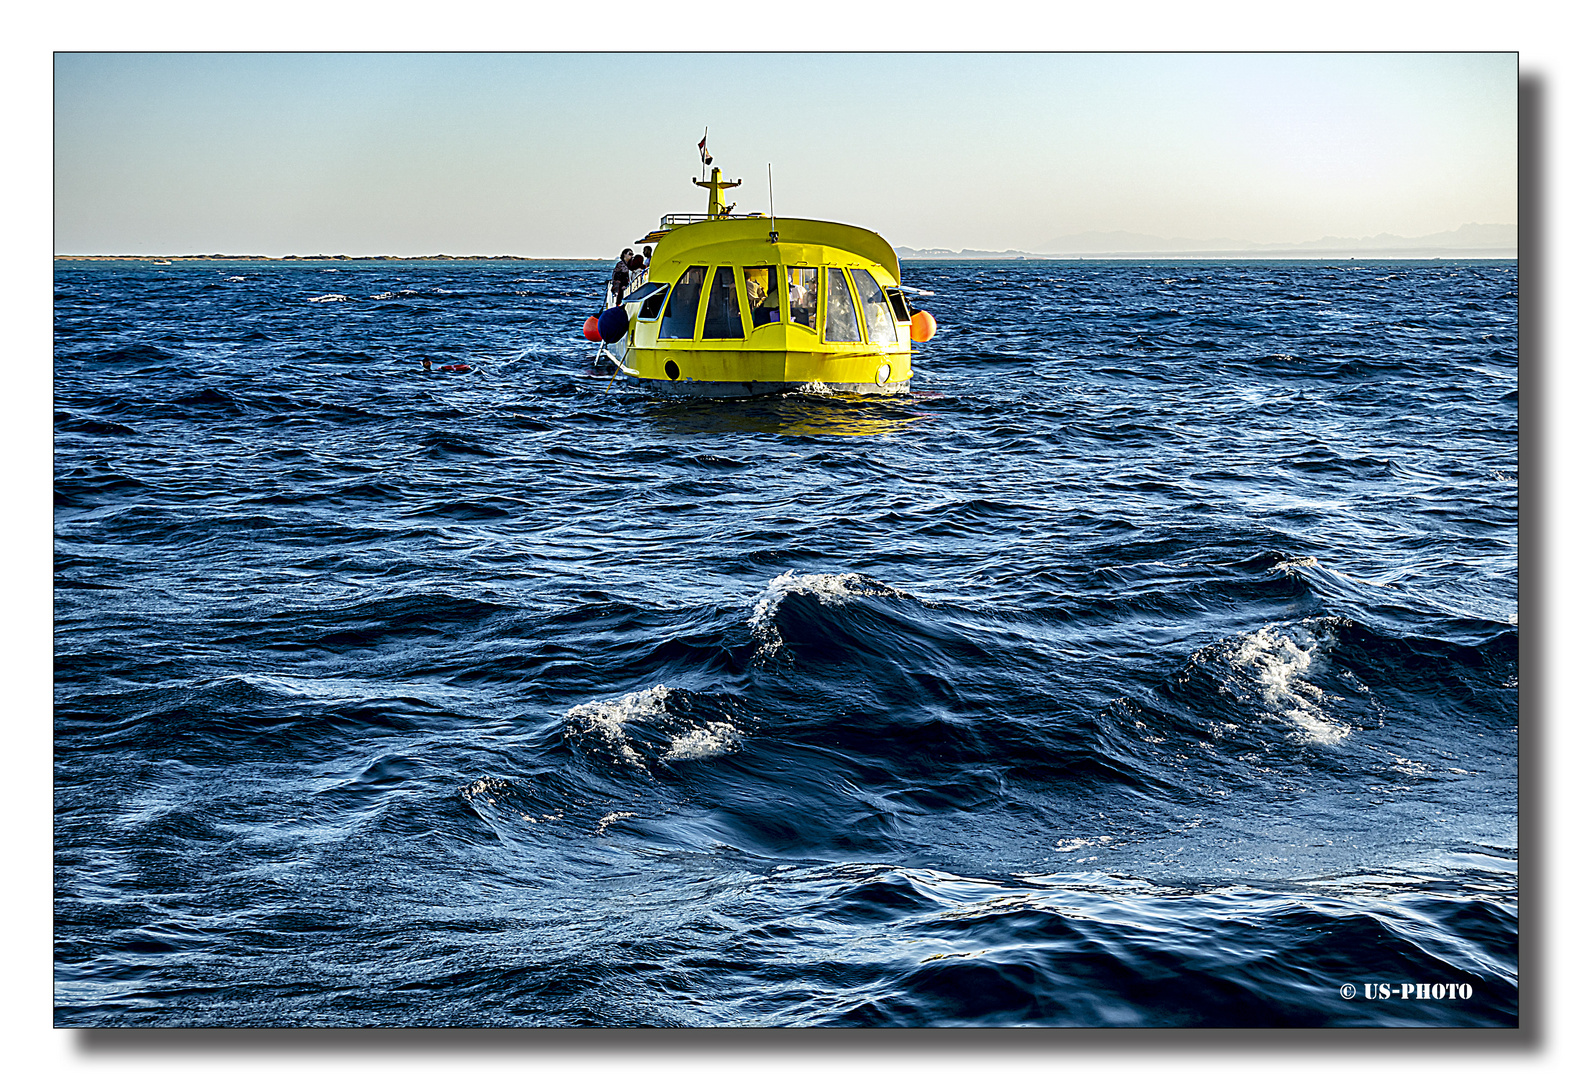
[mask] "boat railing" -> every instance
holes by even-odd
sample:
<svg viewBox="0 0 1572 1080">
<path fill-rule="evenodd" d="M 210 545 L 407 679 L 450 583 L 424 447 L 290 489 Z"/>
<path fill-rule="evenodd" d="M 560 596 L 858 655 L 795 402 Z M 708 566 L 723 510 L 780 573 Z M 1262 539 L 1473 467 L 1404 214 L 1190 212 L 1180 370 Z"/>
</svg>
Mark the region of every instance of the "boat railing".
<svg viewBox="0 0 1572 1080">
<path fill-rule="evenodd" d="M 678 226 L 709 220 L 712 220 L 709 214 L 668 214 L 661 217 L 661 230 L 669 230 Z M 744 214 L 724 214 L 724 218 L 756 218 L 765 216 L 761 213 L 752 212 Z"/>
<path fill-rule="evenodd" d="M 666 214 L 661 219 L 661 229 L 668 230 L 675 227 L 700 221 L 708 220 L 709 214 L 689 214 Z"/>
</svg>

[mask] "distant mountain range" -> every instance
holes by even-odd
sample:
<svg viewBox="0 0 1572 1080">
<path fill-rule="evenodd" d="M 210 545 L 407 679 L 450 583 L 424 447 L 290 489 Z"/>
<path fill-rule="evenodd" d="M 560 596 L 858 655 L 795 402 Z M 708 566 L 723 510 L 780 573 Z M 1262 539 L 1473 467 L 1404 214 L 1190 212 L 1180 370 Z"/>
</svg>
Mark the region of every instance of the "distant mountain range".
<svg viewBox="0 0 1572 1080">
<path fill-rule="evenodd" d="M 1123 231 L 1082 233 L 1054 238 L 1034 253 L 1013 249 L 1002 251 L 895 248 L 898 256 L 908 259 L 995 259 L 1160 256 L 1178 257 L 1259 256 L 1344 257 L 1357 254 L 1420 257 L 1454 256 L 1517 257 L 1517 225 L 1469 223 L 1454 230 L 1417 237 L 1402 237 L 1387 233 L 1358 238 L 1325 236 L 1317 240 L 1294 243 L 1261 243 L 1223 238 L 1215 239 L 1169 238 Z"/>
</svg>

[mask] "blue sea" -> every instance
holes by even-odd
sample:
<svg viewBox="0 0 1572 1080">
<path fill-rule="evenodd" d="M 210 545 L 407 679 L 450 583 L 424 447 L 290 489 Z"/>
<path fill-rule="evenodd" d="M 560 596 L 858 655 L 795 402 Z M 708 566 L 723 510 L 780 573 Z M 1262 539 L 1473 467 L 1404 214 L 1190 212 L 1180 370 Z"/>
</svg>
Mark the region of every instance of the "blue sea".
<svg viewBox="0 0 1572 1080">
<path fill-rule="evenodd" d="M 670 400 L 591 376 L 582 322 L 598 310 L 609 263 L 504 261 L 56 263 L 54 389 L 54 1022 L 61 1027 L 671 1026 L 1514 1027 L 1518 1024 L 1517 266 L 1515 262 L 911 262 L 902 271 L 940 331 L 916 350 L 912 395 L 877 399 L 801 394 L 746 401 Z"/>
</svg>

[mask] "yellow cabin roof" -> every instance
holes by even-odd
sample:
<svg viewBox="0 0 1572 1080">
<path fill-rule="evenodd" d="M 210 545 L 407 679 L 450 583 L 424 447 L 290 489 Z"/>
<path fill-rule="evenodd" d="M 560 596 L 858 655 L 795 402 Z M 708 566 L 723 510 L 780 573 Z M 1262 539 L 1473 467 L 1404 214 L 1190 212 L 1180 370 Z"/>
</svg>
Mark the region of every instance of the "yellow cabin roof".
<svg viewBox="0 0 1572 1080">
<path fill-rule="evenodd" d="M 855 226 L 811 219 L 777 218 L 772 222 L 779 242 L 770 242 L 771 218 L 754 216 L 705 220 L 679 226 L 661 236 L 652 256 L 649 281 L 671 281 L 689 264 L 772 265 L 863 264 L 882 267 L 897 285 L 901 278 L 898 259 L 892 247 L 875 232 Z"/>
</svg>

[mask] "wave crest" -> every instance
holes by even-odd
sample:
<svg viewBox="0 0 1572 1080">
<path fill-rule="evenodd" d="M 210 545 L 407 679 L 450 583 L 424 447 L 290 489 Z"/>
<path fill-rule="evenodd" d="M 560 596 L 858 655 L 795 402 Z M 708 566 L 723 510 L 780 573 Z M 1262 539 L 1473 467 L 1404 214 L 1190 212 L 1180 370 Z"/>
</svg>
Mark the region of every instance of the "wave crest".
<svg viewBox="0 0 1572 1080">
<path fill-rule="evenodd" d="M 670 749 L 663 755 L 663 759 L 669 761 L 703 760 L 734 752 L 740 745 L 740 735 L 733 725 L 723 722 L 716 722 L 707 725 L 703 725 L 673 738 Z"/>
<path fill-rule="evenodd" d="M 743 738 L 733 717 L 721 711 L 718 718 L 697 718 L 689 714 L 704 708 L 700 696 L 660 684 L 610 701 L 592 701 L 572 707 L 565 715 L 570 742 L 601 747 L 622 763 L 647 773 L 649 761 L 674 762 L 706 760 L 738 751 Z"/>
<path fill-rule="evenodd" d="M 1334 718 L 1323 706 L 1330 699 L 1336 699 L 1307 678 L 1317 665 L 1322 651 L 1337 644 L 1332 628 L 1324 622 L 1267 626 L 1224 644 L 1220 656 L 1234 671 L 1247 677 L 1270 711 L 1287 719 L 1297 726 L 1308 741 L 1329 745 L 1339 743 L 1350 734 L 1352 726 Z"/>
<path fill-rule="evenodd" d="M 812 596 L 821 603 L 840 607 L 856 597 L 905 595 L 896 590 L 860 573 L 818 574 L 798 574 L 792 569 L 772 579 L 756 602 L 748 623 L 749 631 L 759 643 L 759 654 L 767 657 L 775 655 L 784 643 L 775 618 L 783 601 L 790 595 Z"/>
</svg>

